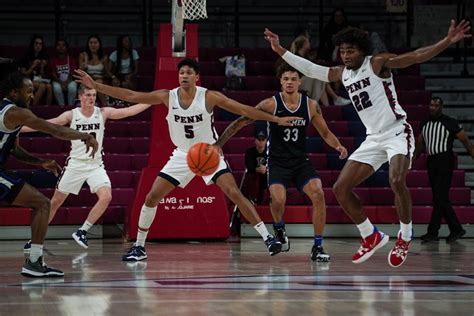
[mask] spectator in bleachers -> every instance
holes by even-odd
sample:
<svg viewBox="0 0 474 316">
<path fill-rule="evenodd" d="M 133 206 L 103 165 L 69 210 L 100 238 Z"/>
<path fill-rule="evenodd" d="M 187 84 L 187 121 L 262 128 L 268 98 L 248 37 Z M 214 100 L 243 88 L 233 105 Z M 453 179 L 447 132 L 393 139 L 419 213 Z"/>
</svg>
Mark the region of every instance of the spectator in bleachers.
<svg viewBox="0 0 474 316">
<path fill-rule="evenodd" d="M 346 105 L 351 103 L 351 101 L 337 95 L 329 84 L 316 79 L 303 76 L 301 79 L 301 90 L 306 92 L 308 96 L 326 106 L 329 106 L 329 96 L 332 100 L 333 104 L 338 105 Z M 323 63 L 323 61 L 319 60 L 317 50 L 310 51 L 310 41 L 308 36 L 301 35 L 294 39 L 290 46 L 290 52 L 319 64 Z"/>
<path fill-rule="evenodd" d="M 444 218 L 449 228 L 450 232 L 449 236 L 446 238 L 446 242 L 452 242 L 462 237 L 466 232 L 462 227 L 458 219 L 449 199 L 449 194 L 453 173 L 455 157 L 452 149 L 455 137 L 460 140 L 466 149 L 469 155 L 474 158 L 474 148 L 462 127 L 455 119 L 443 114 L 443 100 L 439 97 L 432 97 L 429 108 L 430 114 L 429 118 L 421 124 L 421 132 L 417 139 L 414 159 L 418 158 L 424 147 L 428 155 L 427 165 L 430 183 L 432 188 L 433 204 L 433 209 L 430 222 L 428 226 L 427 233 L 419 237 L 424 241 L 439 241 L 438 232 L 440 228 L 442 218 Z"/>
<path fill-rule="evenodd" d="M 103 49 L 101 40 L 99 36 L 95 34 L 91 34 L 88 38 L 85 51 L 79 54 L 79 69 L 83 70 L 89 74 L 96 82 L 103 83 L 108 83 L 112 77 L 112 73 L 110 71 L 110 63 L 108 57 L 105 53 Z M 107 105 L 107 99 L 104 94 L 98 93 L 98 97 L 102 106 Z"/>
<path fill-rule="evenodd" d="M 34 105 L 39 105 L 42 101 L 49 105 L 52 103 L 52 87 L 50 81 L 47 77 L 48 73 L 48 56 L 44 47 L 44 41 L 42 36 L 35 34 L 31 39 L 29 46 L 25 55 L 20 63 L 21 72 L 28 76 L 33 81 L 34 95 L 32 103 Z"/>
<path fill-rule="evenodd" d="M 112 85 L 114 86 L 132 89 L 136 89 L 136 76 L 138 69 L 139 56 L 137 51 L 133 48 L 132 41 L 129 35 L 122 35 L 117 38 L 116 50 L 111 53 L 109 58 L 111 62 L 112 74 Z"/>
<path fill-rule="evenodd" d="M 77 63 L 75 58 L 69 55 L 68 50 L 69 45 L 65 39 L 60 39 L 56 41 L 56 55 L 50 60 L 53 91 L 58 105 L 63 106 L 65 105 L 65 94 L 67 98 L 68 105 L 73 105 L 75 102 L 77 94 L 77 84 L 72 76 L 75 69 L 77 69 Z"/>
<path fill-rule="evenodd" d="M 335 34 L 346 28 L 351 25 L 348 21 L 345 12 L 343 8 L 336 8 L 332 13 L 329 21 L 325 26 L 321 35 L 321 39 L 320 46 L 322 57 L 326 60 L 331 60 L 331 55 L 334 50 L 335 46 L 333 38 Z"/>
<path fill-rule="evenodd" d="M 249 199 L 257 204 L 260 204 L 263 198 L 263 193 L 267 186 L 267 154 L 266 149 L 267 139 L 267 135 L 264 131 L 260 131 L 256 134 L 255 141 L 255 145 L 247 149 L 245 153 L 246 180 L 244 184 L 245 190 L 242 188 L 243 192 Z"/>
</svg>

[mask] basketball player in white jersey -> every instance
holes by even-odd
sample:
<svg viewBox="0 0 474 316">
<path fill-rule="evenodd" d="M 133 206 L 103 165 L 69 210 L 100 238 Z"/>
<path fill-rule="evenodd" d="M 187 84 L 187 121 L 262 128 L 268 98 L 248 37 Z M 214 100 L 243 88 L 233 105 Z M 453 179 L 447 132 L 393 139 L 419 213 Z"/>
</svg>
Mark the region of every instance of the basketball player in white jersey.
<svg viewBox="0 0 474 316">
<path fill-rule="evenodd" d="M 196 86 L 199 76 L 199 64 L 193 59 L 185 58 L 178 65 L 179 87 L 172 90 L 159 90 L 147 93 L 110 86 L 96 82 L 85 72 L 78 70 L 75 76 L 78 82 L 107 95 L 130 102 L 139 102 L 155 104 L 163 104 L 169 108 L 167 118 L 171 139 L 177 148 L 173 152 L 172 156 L 154 181 L 151 191 L 148 193 L 140 214 L 137 241 L 123 257 L 123 261 L 139 261 L 147 258 L 144 246 L 148 231 L 154 219 L 159 201 L 163 198 L 177 186 L 184 187 L 191 181 L 194 175 L 189 168 L 186 161 L 187 150 L 194 144 L 201 142 L 213 144 L 217 141 L 218 136 L 213 126 L 213 107 L 220 106 L 230 112 L 249 117 L 258 120 L 266 120 L 290 127 L 292 122 L 299 117 L 277 117 L 229 98 L 219 92 Z M 273 237 L 267 230 L 250 201 L 242 195 L 222 156 L 217 170 L 213 174 L 202 177 L 206 184 L 216 183 L 250 222 L 262 237 L 271 255 L 275 255 L 281 251 L 282 244 Z"/>
<path fill-rule="evenodd" d="M 267 29 L 264 33 L 272 48 L 276 52 L 287 62 L 307 76 L 328 82 L 340 80 L 349 94 L 354 106 L 367 130 L 367 138 L 361 145 L 348 159 L 333 188 L 337 200 L 359 229 L 362 237 L 361 246 L 352 259 L 353 263 L 360 263 L 366 261 L 377 250 L 388 242 L 389 237 L 374 227 L 364 212 L 361 201 L 353 191 L 354 187 L 360 184 L 376 171 L 385 162 L 389 161 L 389 182 L 395 197 L 395 204 L 400 220 L 401 228 L 394 246 L 388 256 L 388 262 L 393 268 L 403 264 L 407 257 L 412 234 L 412 205 L 410 193 L 406 185 L 406 175 L 410 167 L 415 145 L 412 128 L 407 122 L 405 113 L 398 102 L 390 68 L 403 68 L 429 60 L 451 45 L 471 35 L 466 34 L 470 28 L 469 23 L 463 20 L 458 25 L 452 20 L 446 37 L 435 44 L 402 54 L 382 53 L 369 57 L 370 43 L 366 32 L 355 28 L 348 28 L 335 35 L 335 44 L 340 46 L 340 53 L 344 66 L 326 67 L 315 64 L 289 52 L 280 45 L 278 36 Z"/>
<path fill-rule="evenodd" d="M 55 192 L 51 200 L 51 210 L 49 216 L 49 223 L 52 221 L 57 211 L 65 201 L 69 194 L 78 194 L 86 181 L 91 192 L 96 194 L 98 199 L 82 226 L 71 235 L 77 243 L 84 248 L 88 248 L 87 232 L 105 212 L 112 198 L 111 182 L 105 170 L 102 158 L 103 152 L 102 147 L 104 136 L 105 123 L 108 119 L 117 120 L 138 114 L 149 108 L 152 104 L 136 104 L 127 108 L 99 107 L 95 106 L 97 94 L 94 89 L 90 89 L 82 85 L 79 90 L 80 107 L 65 112 L 55 118 L 49 119 L 48 122 L 60 125 L 67 125 L 72 129 L 93 135 L 99 145 L 97 153 L 93 159 L 85 152 L 85 145 L 83 141 L 77 140 L 71 140 L 71 150 L 57 183 Z M 21 132 L 31 132 L 36 130 L 24 127 Z M 25 252 L 29 251 L 30 241 L 24 247 Z"/>
</svg>

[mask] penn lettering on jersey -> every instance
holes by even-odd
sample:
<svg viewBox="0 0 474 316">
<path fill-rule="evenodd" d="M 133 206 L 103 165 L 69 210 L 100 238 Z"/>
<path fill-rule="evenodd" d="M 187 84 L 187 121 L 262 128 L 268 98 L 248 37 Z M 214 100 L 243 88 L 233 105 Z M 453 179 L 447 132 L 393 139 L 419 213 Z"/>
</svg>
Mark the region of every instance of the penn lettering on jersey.
<svg viewBox="0 0 474 316">
<path fill-rule="evenodd" d="M 203 117 L 202 114 L 198 114 L 200 115 L 186 116 L 184 116 L 174 115 L 174 121 L 178 123 L 194 123 L 201 122 L 203 121 Z"/>
<path fill-rule="evenodd" d="M 99 130 L 100 128 L 100 123 L 93 123 L 91 124 L 80 124 L 76 125 L 76 130 L 80 131 L 84 131 Z"/>
<path fill-rule="evenodd" d="M 346 90 L 350 93 L 353 93 L 359 90 L 369 86 L 371 85 L 369 77 L 363 79 L 346 86 Z"/>
</svg>

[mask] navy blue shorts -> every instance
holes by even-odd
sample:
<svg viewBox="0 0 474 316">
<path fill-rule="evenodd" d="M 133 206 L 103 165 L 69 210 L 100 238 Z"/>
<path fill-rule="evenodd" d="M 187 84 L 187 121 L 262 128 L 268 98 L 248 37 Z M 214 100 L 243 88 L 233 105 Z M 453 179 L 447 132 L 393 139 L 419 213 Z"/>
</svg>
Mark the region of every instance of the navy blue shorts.
<svg viewBox="0 0 474 316">
<path fill-rule="evenodd" d="M 6 170 L 0 169 L 0 201 L 4 201 L 9 203 L 13 202 L 23 187 L 26 182 L 22 178 Z"/>
<path fill-rule="evenodd" d="M 270 186 L 273 184 L 282 184 L 285 188 L 289 187 L 291 183 L 294 183 L 298 190 L 302 192 L 305 185 L 311 180 L 320 178 L 319 173 L 316 171 L 308 158 L 293 160 L 291 162 L 285 161 L 278 161 L 269 159 L 268 166 L 268 185 Z"/>
</svg>

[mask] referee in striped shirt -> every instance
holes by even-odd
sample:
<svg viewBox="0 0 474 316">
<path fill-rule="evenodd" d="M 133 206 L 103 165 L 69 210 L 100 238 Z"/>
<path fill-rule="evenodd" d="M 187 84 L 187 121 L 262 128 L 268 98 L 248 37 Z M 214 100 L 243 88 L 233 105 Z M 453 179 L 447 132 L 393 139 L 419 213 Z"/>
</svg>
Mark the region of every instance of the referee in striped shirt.
<svg viewBox="0 0 474 316">
<path fill-rule="evenodd" d="M 444 218 L 449 227 L 450 233 L 446 238 L 446 242 L 450 243 L 462 237 L 466 232 L 462 227 L 452 207 L 449 197 L 449 192 L 453 173 L 454 165 L 453 143 L 455 138 L 459 139 L 465 147 L 470 155 L 474 158 L 474 149 L 462 127 L 456 120 L 442 113 L 443 107 L 443 100 L 439 97 L 432 97 L 429 108 L 430 118 L 421 124 L 421 132 L 417 139 L 414 158 L 418 158 L 423 148 L 425 148 L 428 155 L 427 162 L 427 166 L 430 183 L 432 188 L 433 204 L 433 210 L 427 233 L 420 238 L 424 241 L 439 241 L 438 233 L 441 223 L 442 218 Z"/>
</svg>

